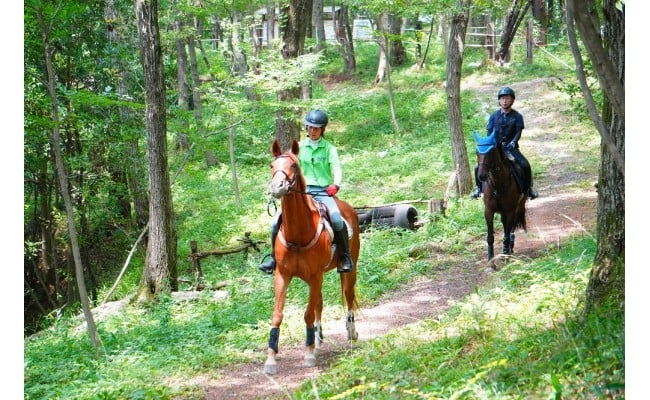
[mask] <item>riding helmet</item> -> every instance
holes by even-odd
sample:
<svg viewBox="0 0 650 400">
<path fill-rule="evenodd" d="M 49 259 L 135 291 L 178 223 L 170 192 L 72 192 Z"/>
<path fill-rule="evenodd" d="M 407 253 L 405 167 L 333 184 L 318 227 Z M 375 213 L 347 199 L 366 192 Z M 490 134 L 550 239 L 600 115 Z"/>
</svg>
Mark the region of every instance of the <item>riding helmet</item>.
<svg viewBox="0 0 650 400">
<path fill-rule="evenodd" d="M 507 87 L 503 87 L 498 91 L 497 98 L 498 99 L 505 95 L 510 95 L 514 101 L 515 97 L 515 93 L 511 88 L 506 86 Z"/>
<path fill-rule="evenodd" d="M 328 119 L 327 115 L 322 110 L 314 109 L 309 112 L 305 117 L 305 124 L 308 126 L 312 126 L 320 128 L 324 128 L 328 123 Z"/>
</svg>

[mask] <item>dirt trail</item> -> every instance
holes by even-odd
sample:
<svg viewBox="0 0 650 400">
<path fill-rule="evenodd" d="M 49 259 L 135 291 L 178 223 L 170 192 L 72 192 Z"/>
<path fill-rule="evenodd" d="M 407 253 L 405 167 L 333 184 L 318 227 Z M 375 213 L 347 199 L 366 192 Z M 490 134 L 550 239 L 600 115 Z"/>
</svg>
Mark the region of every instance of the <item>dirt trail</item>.
<svg viewBox="0 0 650 400">
<path fill-rule="evenodd" d="M 561 113 L 560 106 L 567 103 L 561 94 L 549 87 L 552 77 L 510 85 L 518 95 L 514 107 L 523 114 L 526 126 L 520 144 L 522 151 L 529 159 L 535 172 L 536 165 L 540 165 L 544 173 L 536 177 L 535 186 L 540 194 L 539 198 L 528 203 L 528 233 L 518 231 L 515 256 L 521 258 L 533 258 L 544 252 L 549 246 L 557 246 L 568 236 L 585 231 L 594 225 L 596 210 L 596 190 L 591 186 L 585 189 L 573 184 L 586 180 L 597 181 L 596 171 L 581 171 L 573 168 L 579 152 L 567 144 L 562 135 L 571 135 L 571 121 Z M 383 335 L 392 330 L 426 318 L 432 318 L 444 312 L 455 301 L 460 300 L 486 281 L 490 274 L 485 267 L 487 263 L 478 256 L 474 262 L 460 262 L 456 267 L 438 270 L 433 280 L 426 277 L 386 296 L 375 307 L 364 309 L 356 319 L 360 342 Z M 192 383 L 201 385 L 205 390 L 207 399 L 269 399 L 290 398 L 290 393 L 308 379 L 318 376 L 336 357 L 349 347 L 344 331 L 345 320 L 329 321 L 324 328 L 325 340 L 315 368 L 302 367 L 303 346 L 283 347 L 278 357 L 279 373 L 272 377 L 262 373 L 263 361 L 233 366 L 222 372 L 222 378 L 218 380 L 199 377 Z M 462 89 L 474 89 L 484 103 L 486 116 L 498 105 L 495 98 L 498 87 L 464 80 Z M 484 250 L 484 241 L 480 242 L 480 248 Z"/>
</svg>

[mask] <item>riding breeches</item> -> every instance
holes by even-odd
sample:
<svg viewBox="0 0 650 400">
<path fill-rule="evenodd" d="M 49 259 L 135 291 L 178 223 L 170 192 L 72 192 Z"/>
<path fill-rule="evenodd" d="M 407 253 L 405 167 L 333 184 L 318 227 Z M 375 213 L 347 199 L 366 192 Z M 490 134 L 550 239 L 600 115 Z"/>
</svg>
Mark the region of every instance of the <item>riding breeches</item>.
<svg viewBox="0 0 650 400">
<path fill-rule="evenodd" d="M 326 205 L 330 217 L 330 221 L 334 230 L 335 231 L 339 231 L 345 227 L 345 224 L 341 216 L 340 211 L 336 202 L 335 197 L 327 195 L 326 191 L 326 187 L 307 185 L 307 192 L 313 195 L 314 199 L 323 203 Z"/>
<path fill-rule="evenodd" d="M 345 224 L 342 218 L 334 197 L 327 195 L 325 191 L 327 187 L 313 186 L 307 186 L 307 192 L 311 194 L 315 200 L 319 201 L 325 204 L 328 210 L 332 227 L 335 231 L 339 231 L 345 227 Z M 280 227 L 281 215 L 281 210 L 278 210 L 275 215 L 271 224 L 271 234 L 274 235 L 278 233 Z"/>
</svg>

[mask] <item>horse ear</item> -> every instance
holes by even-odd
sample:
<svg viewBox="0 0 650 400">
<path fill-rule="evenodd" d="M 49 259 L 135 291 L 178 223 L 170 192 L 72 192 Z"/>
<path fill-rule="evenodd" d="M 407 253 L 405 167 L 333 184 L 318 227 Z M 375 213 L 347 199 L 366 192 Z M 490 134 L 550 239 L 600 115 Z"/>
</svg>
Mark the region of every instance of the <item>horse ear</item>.
<svg viewBox="0 0 650 400">
<path fill-rule="evenodd" d="M 281 156 L 281 148 L 277 140 L 274 140 L 272 147 L 272 154 L 276 157 L 278 157 L 280 154 Z"/>
<path fill-rule="evenodd" d="M 299 151 L 299 143 L 295 140 L 293 140 L 292 146 L 291 150 L 293 154 L 298 155 Z"/>
</svg>

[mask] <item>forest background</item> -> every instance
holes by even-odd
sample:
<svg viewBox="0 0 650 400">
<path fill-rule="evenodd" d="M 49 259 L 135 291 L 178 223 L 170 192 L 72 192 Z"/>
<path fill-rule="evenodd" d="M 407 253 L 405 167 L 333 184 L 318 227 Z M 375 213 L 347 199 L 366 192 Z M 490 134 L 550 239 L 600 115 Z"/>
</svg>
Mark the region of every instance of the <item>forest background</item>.
<svg viewBox="0 0 650 400">
<path fill-rule="evenodd" d="M 8 146 L 3 148 L 7 154 L 3 158 L 3 163 L 7 163 L 2 170 L 6 171 L 15 171 L 17 163 L 21 162 L 20 158 L 16 159 L 22 152 L 21 143 L 19 140 L 16 147 Z M 17 242 L 19 236 L 10 233 L 3 242 L 5 245 L 9 244 L 7 248 L 10 254 L 16 250 L 22 248 L 22 243 Z M 8 102 L 3 107 L 4 110 L 11 110 L 17 108 L 17 110 L 8 112 L 6 115 L 21 115 L 22 112 L 18 106 L 18 102 L 10 100 L 15 96 L 4 96 L 4 100 Z M 633 229 L 636 226 L 628 226 L 629 232 L 627 237 L 628 241 L 628 250 L 632 252 L 629 254 L 630 260 L 636 260 L 634 252 L 635 246 L 633 246 L 635 236 Z M 15 190 L 9 190 L 8 193 L 21 193 L 22 191 L 18 185 L 22 183 L 21 175 L 13 176 L 17 174 L 10 174 L 9 184 L 11 188 L 15 183 Z M 635 65 L 643 65 L 639 60 L 638 64 L 634 62 L 634 55 L 631 51 L 628 55 L 630 62 L 629 64 L 632 69 L 630 69 L 630 82 L 634 82 Z M 642 184 L 635 187 L 629 187 L 630 192 L 629 199 L 639 199 L 643 198 L 641 193 L 635 193 L 635 190 L 640 188 Z M 632 174 L 629 179 L 634 182 L 643 182 L 643 179 L 633 179 L 634 173 L 639 170 L 635 168 L 629 168 L 628 173 Z M 638 138 L 631 135 L 630 140 L 630 144 L 632 144 L 632 149 L 640 149 L 644 147 L 640 144 L 636 146 L 633 141 Z M 5 73 L 5 77 L 17 76 L 23 71 L 19 68 L 14 72 Z M 21 230 L 22 224 L 19 219 L 20 215 L 15 215 L 17 224 L 15 229 Z M 11 210 L 18 209 L 19 205 L 15 204 L 6 204 L 6 209 Z M 17 37 L 18 34 L 22 34 L 22 30 L 19 32 L 8 33 L 6 37 Z M 15 129 L 11 129 L 12 132 L 19 132 L 21 121 L 19 120 Z M 627 124 L 631 126 L 635 132 L 634 122 L 636 121 L 632 120 Z M 5 304 L 11 304 L 11 299 L 15 299 L 11 294 Z M 639 303 L 633 301 L 633 297 L 628 297 L 629 303 Z M 14 20 L 19 21 L 22 19 L 19 13 Z M 641 89 L 641 85 L 635 85 L 632 89 Z M 630 91 L 630 97 L 634 99 L 634 90 Z M 22 335 L 16 335 L 15 339 L 22 340 Z M 22 92 L 22 88 L 18 86 L 16 92 Z M 630 153 L 630 160 L 634 159 L 634 153 Z M 637 112 L 631 115 L 641 115 L 642 111 Z M 14 232 L 16 231 L 12 228 L 5 231 Z M 12 343 L 12 340 L 5 340 L 5 343 Z M 18 200 L 21 196 L 16 196 L 16 204 Z M 13 213 L 9 212 L 9 217 L 13 217 Z M 633 19 L 629 26 L 634 26 Z M 633 11 L 631 16 L 638 15 Z M 11 279 L 12 282 L 17 282 L 17 279 Z M 11 244 L 13 240 L 17 240 L 15 244 Z M 633 38 L 633 35 L 628 35 L 628 38 Z M 635 103 L 629 103 L 634 107 Z M 14 183 L 12 177 L 16 178 Z M 20 82 L 14 79 L 13 82 Z M 15 264 L 18 265 L 18 258 Z M 17 291 L 16 295 L 22 292 Z M 642 132 L 642 128 L 637 131 Z M 10 145 L 14 144 L 11 140 Z M 7 291 L 6 293 L 11 293 L 11 291 Z M 8 226 L 13 226 L 13 223 Z M 19 269 L 15 268 L 16 272 Z M 10 265 L 14 263 L 12 261 Z M 17 323 L 16 325 L 22 325 Z"/>
</svg>

